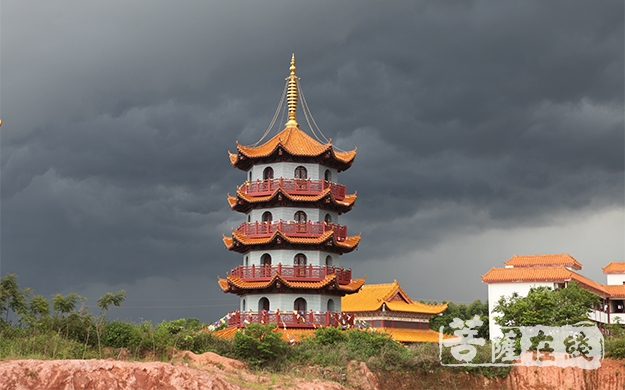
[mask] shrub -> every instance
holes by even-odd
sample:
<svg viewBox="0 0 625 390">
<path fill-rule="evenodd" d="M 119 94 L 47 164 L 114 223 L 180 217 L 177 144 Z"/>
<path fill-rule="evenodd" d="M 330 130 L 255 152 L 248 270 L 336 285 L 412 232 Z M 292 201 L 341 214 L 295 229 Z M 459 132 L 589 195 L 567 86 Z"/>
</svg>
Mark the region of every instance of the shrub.
<svg viewBox="0 0 625 390">
<path fill-rule="evenodd" d="M 274 332 L 275 324 L 264 325 L 258 324 L 251 324 L 235 334 L 234 341 L 234 348 L 235 356 L 246 360 L 253 365 L 258 367 L 270 364 L 278 364 L 286 358 L 288 343 L 282 339 L 280 333 Z"/>
<path fill-rule="evenodd" d="M 135 349 L 141 346 L 142 337 L 140 329 L 132 323 L 119 321 L 106 322 L 103 338 L 103 345 L 116 348 L 122 348 Z"/>
<path fill-rule="evenodd" d="M 617 359 L 625 359 L 625 337 L 612 337 L 614 336 L 605 338 L 605 356 L 610 358 Z"/>
</svg>

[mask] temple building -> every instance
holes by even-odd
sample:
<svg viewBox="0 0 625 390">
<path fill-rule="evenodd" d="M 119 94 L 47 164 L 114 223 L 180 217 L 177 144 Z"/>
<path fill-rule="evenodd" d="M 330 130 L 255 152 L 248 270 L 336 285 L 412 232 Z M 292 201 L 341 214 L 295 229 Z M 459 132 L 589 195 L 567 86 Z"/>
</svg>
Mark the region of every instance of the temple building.
<svg viewBox="0 0 625 390">
<path fill-rule="evenodd" d="M 491 339 L 502 338 L 501 327 L 494 322 L 497 315 L 493 310 L 502 296 L 509 297 L 515 292 L 521 296 L 526 296 L 531 288 L 542 286 L 555 290 L 567 287 L 568 283 L 575 281 L 581 287 L 597 295 L 600 300 L 599 306 L 591 310 L 588 315 L 589 320 L 593 321 L 604 331 L 604 325 L 620 321 L 625 323 L 625 316 L 623 306 L 623 300 L 625 296 L 625 262 L 612 262 L 602 270 L 607 276 L 607 284 L 600 284 L 578 273 L 582 268 L 582 264 L 569 254 L 540 254 L 536 255 L 516 255 L 504 262 L 505 268 L 494 267 L 482 276 L 482 281 L 488 285 L 489 319 L 489 330 Z"/>
<path fill-rule="evenodd" d="M 430 330 L 429 321 L 432 316 L 440 314 L 447 308 L 447 304 L 433 305 L 413 301 L 395 279 L 394 283 L 365 285 L 358 293 L 343 297 L 342 302 L 343 310 L 354 313 L 357 322 L 365 323 L 369 327 L 389 334 L 393 340 L 404 343 L 427 342 L 439 342 L 441 335 L 438 331 Z"/>
<path fill-rule="evenodd" d="M 347 226 L 339 224 L 339 216 L 351 210 L 356 200 L 356 193 L 347 193 L 346 186 L 338 182 L 338 174 L 350 168 L 356 155 L 356 150 L 342 151 L 333 146 L 331 139 L 326 142 L 314 138 L 301 130 L 296 118 L 298 103 L 301 92 L 293 55 L 286 87 L 288 119 L 283 130 L 266 142 L 248 146 L 237 143 L 236 153 L 229 153 L 231 165 L 245 172 L 246 179 L 228 199 L 231 210 L 244 214 L 244 221 L 222 239 L 227 249 L 241 254 L 241 264 L 228 272 L 226 278 L 219 278 L 218 282 L 224 292 L 236 294 L 240 297 L 239 310 L 229 317 L 228 326 L 238 326 L 250 322 L 274 323 L 291 328 L 311 328 L 321 326 L 353 324 L 353 316 L 342 314 L 341 297 L 355 293 L 363 286 L 365 279 L 352 278 L 352 270 L 340 267 L 340 255 L 356 250 L 361 235 L 349 235 Z"/>
</svg>

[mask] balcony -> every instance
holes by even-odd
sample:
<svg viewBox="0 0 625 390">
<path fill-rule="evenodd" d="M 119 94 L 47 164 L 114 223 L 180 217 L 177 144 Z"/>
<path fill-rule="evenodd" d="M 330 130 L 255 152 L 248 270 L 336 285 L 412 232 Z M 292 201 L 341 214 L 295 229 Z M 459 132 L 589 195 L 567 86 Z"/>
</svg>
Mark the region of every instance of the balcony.
<svg viewBox="0 0 625 390">
<path fill-rule="evenodd" d="M 315 313 L 311 310 L 308 312 L 282 312 L 277 309 L 274 313 L 265 311 L 259 312 L 245 312 L 241 313 L 238 311 L 229 314 L 228 327 L 243 327 L 247 324 L 252 323 L 259 323 L 263 324 L 274 323 L 279 327 L 296 328 L 315 328 L 321 326 L 346 327 L 353 327 L 354 323 L 354 313 L 333 312 Z"/>
<path fill-rule="evenodd" d="M 346 187 L 344 185 L 323 180 L 295 179 L 286 179 L 280 178 L 275 179 L 251 181 L 247 181 L 238 188 L 245 193 L 254 196 L 264 196 L 269 195 L 279 188 L 291 195 L 317 195 L 330 188 L 334 198 L 340 201 L 344 200 L 346 195 Z"/>
<path fill-rule="evenodd" d="M 313 282 L 324 280 L 327 275 L 336 274 L 337 282 L 341 285 L 346 285 L 351 282 L 352 274 L 351 269 L 338 268 L 330 266 L 315 266 L 311 265 L 295 266 L 290 266 L 279 264 L 277 265 L 253 266 L 238 266 L 230 271 L 230 275 L 238 277 L 245 281 L 268 281 L 276 275 L 279 275 L 286 280 L 290 281 Z"/>
<path fill-rule="evenodd" d="M 314 238 L 320 236 L 329 231 L 334 231 L 334 236 L 337 241 L 341 242 L 345 240 L 347 236 L 347 226 L 343 226 L 336 224 L 329 224 L 325 222 L 317 222 L 297 223 L 293 221 L 284 221 L 283 220 L 268 222 L 259 222 L 243 223 L 234 230 L 238 233 L 241 233 L 251 238 L 260 237 L 271 237 L 275 232 L 279 231 L 287 236 L 294 237 Z"/>
</svg>

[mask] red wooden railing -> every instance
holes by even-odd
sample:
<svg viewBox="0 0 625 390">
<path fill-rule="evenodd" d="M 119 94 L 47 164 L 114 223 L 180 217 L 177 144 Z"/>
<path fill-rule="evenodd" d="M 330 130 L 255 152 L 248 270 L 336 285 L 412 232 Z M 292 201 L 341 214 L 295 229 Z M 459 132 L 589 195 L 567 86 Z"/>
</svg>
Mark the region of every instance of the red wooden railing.
<svg viewBox="0 0 625 390">
<path fill-rule="evenodd" d="M 278 179 L 259 180 L 253 181 L 247 181 L 239 187 L 242 190 L 247 194 L 261 196 L 268 195 L 274 192 L 276 189 L 281 188 L 288 194 L 306 195 L 317 195 L 330 187 L 331 192 L 335 199 L 340 200 L 344 200 L 346 193 L 346 189 L 345 185 L 326 181 L 327 180 L 292 179 L 286 179 L 280 178 Z"/>
<path fill-rule="evenodd" d="M 244 223 L 236 228 L 236 232 L 242 233 L 249 237 L 267 237 L 273 235 L 277 230 L 288 236 L 299 237 L 317 237 L 329 231 L 334 231 L 336 241 L 344 241 L 347 236 L 347 226 L 343 226 L 324 222 L 315 222 L 299 223 L 288 221 L 279 220 L 270 222 L 254 222 Z"/>
<path fill-rule="evenodd" d="M 315 328 L 320 326 L 353 327 L 354 323 L 354 313 L 334 312 L 315 313 L 311 310 L 308 312 L 282 312 L 277 309 L 274 313 L 265 311 L 259 312 L 242 312 L 237 311 L 229 314 L 228 326 L 245 327 L 246 324 L 253 323 L 263 323 L 261 324 L 275 323 L 278 327 L 299 328 Z"/>
<path fill-rule="evenodd" d="M 351 282 L 352 273 L 351 269 L 346 269 L 329 266 L 316 266 L 310 265 L 296 266 L 287 265 L 277 264 L 279 265 L 251 266 L 238 266 L 230 271 L 230 275 L 239 277 L 244 280 L 249 281 L 265 281 L 269 280 L 277 274 L 289 281 L 321 281 L 328 275 L 336 274 L 338 284 L 345 285 Z"/>
</svg>

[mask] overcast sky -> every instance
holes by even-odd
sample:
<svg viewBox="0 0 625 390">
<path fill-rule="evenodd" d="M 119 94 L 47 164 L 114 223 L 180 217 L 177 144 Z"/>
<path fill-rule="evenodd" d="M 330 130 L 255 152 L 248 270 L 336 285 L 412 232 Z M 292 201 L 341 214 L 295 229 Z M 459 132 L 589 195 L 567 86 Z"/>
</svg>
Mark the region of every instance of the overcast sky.
<svg viewBox="0 0 625 390">
<path fill-rule="evenodd" d="M 225 196 L 245 180 L 245 173 L 230 166 L 227 151 L 258 141 L 268 126 L 279 102 L 293 51 L 305 97 L 319 127 L 341 149 L 359 148 L 354 165 L 338 177 L 350 192 L 359 192 L 355 208 L 339 220 L 352 234 L 363 233 L 358 251 L 342 256 L 341 263 L 372 283 L 387 283 L 396 278 L 413 299 L 464 302 L 487 298 L 481 275 L 516 254 L 568 253 L 585 265 L 581 273 L 605 284 L 601 268 L 612 261 L 625 261 L 624 150 L 624 4 L 619 1 L 366 1 L 48 1 L 4 0 L 1 7 L 1 253 L 0 274 L 16 273 L 21 285 L 47 297 L 74 292 L 86 296 L 91 307 L 104 292 L 126 289 L 127 301 L 109 315 L 123 319 L 156 321 L 188 317 L 212 322 L 239 306 L 237 296 L 222 294 L 216 279 L 241 262 L 241 255 L 225 250 L 221 237 L 244 220 L 244 215 L 229 210 Z"/>
</svg>

